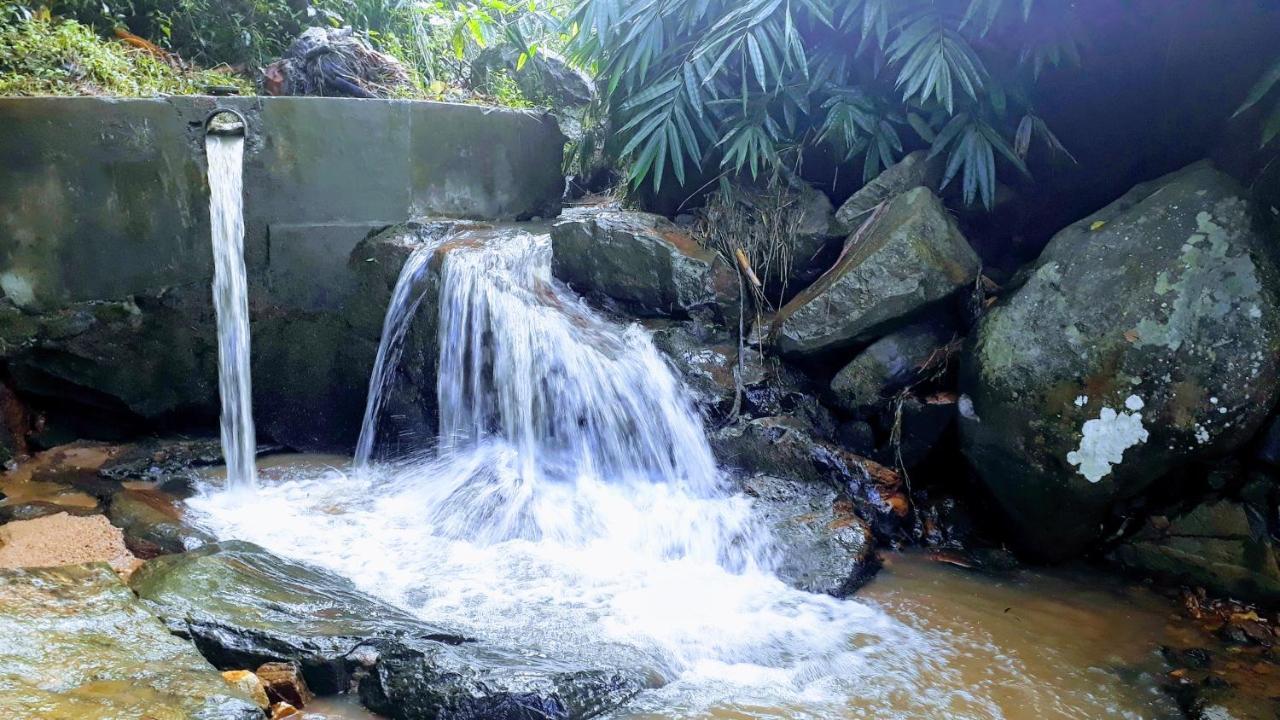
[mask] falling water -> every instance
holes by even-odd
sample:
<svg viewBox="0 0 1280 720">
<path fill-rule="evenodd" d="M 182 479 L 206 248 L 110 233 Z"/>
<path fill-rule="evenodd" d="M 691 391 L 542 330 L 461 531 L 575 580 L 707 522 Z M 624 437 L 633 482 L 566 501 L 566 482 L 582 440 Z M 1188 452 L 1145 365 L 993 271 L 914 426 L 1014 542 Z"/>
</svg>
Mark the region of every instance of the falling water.
<svg viewBox="0 0 1280 720">
<path fill-rule="evenodd" d="M 206 136 L 213 252 L 215 261 L 213 291 L 216 314 L 219 351 L 219 387 L 221 402 L 221 440 L 228 471 L 228 485 L 232 487 L 252 487 L 255 483 L 255 465 L 256 439 L 253 420 L 250 374 L 250 338 L 246 275 L 243 253 L 243 206 L 242 193 L 243 135 L 211 133 Z"/>
<path fill-rule="evenodd" d="M 418 246 L 410 255 L 403 266 L 395 285 L 382 328 L 381 338 L 370 382 L 364 415 L 356 448 L 354 463 L 357 468 L 367 469 L 372 461 L 380 416 L 393 380 L 406 337 L 419 307 L 430 287 L 423 287 L 423 280 L 430 261 L 440 243 L 434 240 Z"/>
</svg>

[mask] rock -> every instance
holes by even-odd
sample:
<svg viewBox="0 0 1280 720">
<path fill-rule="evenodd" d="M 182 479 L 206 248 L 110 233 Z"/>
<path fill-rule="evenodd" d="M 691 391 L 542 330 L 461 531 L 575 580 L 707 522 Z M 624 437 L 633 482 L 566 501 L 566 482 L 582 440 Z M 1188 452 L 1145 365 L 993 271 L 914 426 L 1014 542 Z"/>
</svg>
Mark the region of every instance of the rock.
<svg viewBox="0 0 1280 720">
<path fill-rule="evenodd" d="M 546 709 L 579 707 L 586 697 L 619 700 L 639 690 L 644 683 L 636 673 L 615 674 L 557 666 L 530 654 L 477 642 L 425 622 L 358 591 L 349 581 L 313 567 L 281 558 L 246 542 L 224 542 L 179 555 L 164 556 L 147 562 L 135 575 L 130 585 L 177 634 L 191 638 L 206 657 L 218 667 L 246 667 L 271 662 L 297 663 L 308 686 L 321 694 L 342 693 L 358 682 L 361 698 L 370 709 L 393 718 L 433 718 L 526 717 L 485 714 L 523 704 Z"/>
<path fill-rule="evenodd" d="M 945 161 L 942 156 L 929 157 L 928 151 L 920 150 L 908 154 L 897 163 L 887 169 L 856 192 L 835 212 L 835 227 L 846 235 L 855 232 L 878 204 L 918 187 L 924 187 L 933 190 L 937 188 L 942 178 Z"/>
<path fill-rule="evenodd" d="M 190 644 L 169 634 L 106 565 L 96 564 L 44 569 L 0 570 L 0 662 L 0 703 L 7 718 L 163 718 L 177 720 L 262 720 L 262 711 L 246 695 L 229 686 Z"/>
<path fill-rule="evenodd" d="M 928 189 L 916 188 L 890 200 L 864 234 L 851 236 L 835 265 L 777 312 L 770 325 L 770 337 L 784 354 L 808 356 L 836 350 L 870 340 L 909 322 L 913 315 L 975 283 L 980 262 L 939 200 Z"/>
<path fill-rule="evenodd" d="M 483 50 L 472 63 L 472 85 L 484 87 L 492 71 L 501 70 L 508 72 L 520 88 L 523 95 L 532 102 L 543 102 L 557 110 L 582 107 L 592 102 L 597 93 L 595 83 L 588 74 L 570 66 L 563 57 L 551 50 L 540 48 L 520 66 L 521 50 L 511 45 L 504 45 Z"/>
<path fill-rule="evenodd" d="M 267 695 L 273 703 L 285 703 L 296 708 L 303 708 L 315 698 L 301 673 L 299 666 L 293 663 L 272 662 L 261 665 L 255 672 L 265 688 Z"/>
<path fill-rule="evenodd" d="M 851 453 L 836 445 L 814 436 L 812 427 L 794 415 L 744 420 L 711 433 L 709 438 L 719 462 L 746 472 L 818 484 L 825 483 L 849 494 L 859 516 L 871 523 L 878 535 L 886 539 L 903 533 L 903 523 L 909 513 L 909 504 L 901 486 L 901 478 L 891 469 Z"/>
<path fill-rule="evenodd" d="M 711 329 L 694 322 L 651 321 L 648 325 L 656 347 L 664 353 L 684 382 L 705 419 L 714 420 L 725 416 L 732 408 L 736 393 L 735 375 L 738 365 L 738 346 L 728 333 Z M 743 365 L 744 373 L 749 379 L 760 365 L 755 354 L 747 350 Z"/>
<path fill-rule="evenodd" d="M 211 535 L 187 521 L 184 508 L 177 499 L 159 490 L 145 489 L 123 489 L 111 496 L 107 514 L 112 524 L 123 530 L 126 542 L 132 547 L 136 544 L 156 550 L 160 553 L 178 553 L 197 548 L 216 541 Z"/>
<path fill-rule="evenodd" d="M 0 505 L 0 523 L 29 520 L 64 513 L 74 516 L 85 516 L 101 514 L 101 510 L 98 506 L 88 507 L 82 507 L 63 505 L 53 502 L 39 501 L 27 502 Z"/>
<path fill-rule="evenodd" d="M 283 720 L 283 718 L 296 717 L 299 715 L 299 710 L 294 706 L 285 702 L 279 702 L 271 706 L 270 711 L 271 720 Z"/>
<path fill-rule="evenodd" d="M 872 459 L 891 465 L 900 464 L 909 469 L 919 466 L 941 444 L 945 434 L 951 427 L 957 416 L 955 403 L 941 403 L 925 401 L 910 395 L 902 398 L 900 406 L 892 403 L 888 409 L 888 425 L 891 430 L 894 424 L 900 422 L 897 445 L 891 441 L 871 455 Z"/>
<path fill-rule="evenodd" d="M 567 210 L 551 232 L 554 253 L 552 269 L 554 275 L 582 294 L 599 294 L 617 301 L 639 316 L 683 318 L 705 315 L 718 322 L 735 327 L 739 304 L 737 272 L 714 252 L 699 245 L 686 230 L 657 215 L 628 211 L 601 209 Z"/>
<path fill-rule="evenodd" d="M 833 404 L 851 414 L 890 398 L 901 389 L 920 379 L 919 371 L 938 353 L 945 350 L 953 335 L 953 330 L 944 323 L 928 322 L 912 325 L 892 333 L 871 344 L 838 372 L 831 382 L 830 387 Z"/>
<path fill-rule="evenodd" d="M 1049 559 L 1075 555 L 1098 537 L 1115 503 L 1139 495 L 1169 471 L 1195 461 L 1227 454 L 1252 437 L 1276 400 L 1280 336 L 1277 276 L 1269 239 L 1251 229 L 1249 205 L 1238 185 L 1207 163 L 1200 163 L 1136 188 L 1111 205 L 1060 232 L 1048 245 L 1025 285 L 985 316 L 962 363 L 960 410 L 964 449 L 989 490 L 1006 512 L 1026 548 Z"/>
<path fill-rule="evenodd" d="M 97 473 L 103 478 L 116 481 L 137 480 L 167 480 L 175 476 L 188 476 L 193 468 L 215 466 L 224 464 L 220 439 L 210 438 L 191 440 L 148 440 L 140 442 L 117 454 L 102 464 Z"/>
<path fill-rule="evenodd" d="M 112 525 L 101 515 L 81 516 L 60 513 L 54 515 L 12 522 L 0 527 L 0 568 L 52 567 L 97 562 L 107 563 L 118 573 L 128 577 L 140 562 L 127 548 L 121 531 Z"/>
<path fill-rule="evenodd" d="M 743 481 L 743 491 L 755 500 L 754 506 L 778 543 L 774 570 L 782 580 L 804 591 L 828 594 L 846 598 L 873 576 L 878 566 L 873 553 L 874 542 L 870 528 L 855 512 L 852 501 L 828 483 L 789 480 L 765 475 L 756 475 Z"/>
<path fill-rule="evenodd" d="M 269 709 L 270 705 L 264 685 L 258 677 L 253 672 L 245 670 L 222 671 L 222 677 L 227 683 L 252 699 L 263 710 Z"/>
<path fill-rule="evenodd" d="M 377 663 L 359 685 L 360 701 L 369 709 L 394 720 L 416 720 L 428 718 L 447 720 L 491 719 L 496 720 L 573 720 L 598 716 L 624 703 L 644 687 L 635 675 L 576 669 L 525 653 L 514 655 L 464 651 L 442 646 L 432 649 L 397 644 L 380 652 Z M 491 667 L 507 666 L 506 673 L 493 673 Z"/>
<path fill-rule="evenodd" d="M 1220 499 L 1201 504 L 1185 514 L 1170 519 L 1156 518 L 1148 521 L 1139 532 L 1112 550 L 1109 556 L 1113 561 L 1129 569 L 1167 581 L 1205 587 L 1213 592 L 1260 603 L 1273 604 L 1280 600 L 1280 555 L 1266 527 L 1266 513 L 1256 506 L 1242 501 Z"/>
</svg>

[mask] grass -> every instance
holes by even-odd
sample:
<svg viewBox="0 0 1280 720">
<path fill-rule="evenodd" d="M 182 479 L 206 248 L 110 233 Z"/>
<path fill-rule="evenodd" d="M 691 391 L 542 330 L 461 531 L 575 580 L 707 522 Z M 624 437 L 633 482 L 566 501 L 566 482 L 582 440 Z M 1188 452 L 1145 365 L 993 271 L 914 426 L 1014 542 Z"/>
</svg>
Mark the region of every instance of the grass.
<svg viewBox="0 0 1280 720">
<path fill-rule="evenodd" d="M 210 86 L 235 86 L 244 94 L 255 93 L 252 83 L 235 74 L 189 67 L 174 57 L 99 36 L 94 30 L 73 20 L 37 17 L 0 25 L 0 96 L 95 95 L 141 97 L 165 94 L 202 94 Z"/>
</svg>

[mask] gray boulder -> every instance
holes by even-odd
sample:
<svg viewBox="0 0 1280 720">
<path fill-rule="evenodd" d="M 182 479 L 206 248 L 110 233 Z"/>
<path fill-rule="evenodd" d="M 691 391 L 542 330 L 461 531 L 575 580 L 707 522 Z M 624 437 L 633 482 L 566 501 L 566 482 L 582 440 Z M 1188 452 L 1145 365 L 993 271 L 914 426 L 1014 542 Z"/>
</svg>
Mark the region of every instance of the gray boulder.
<svg viewBox="0 0 1280 720">
<path fill-rule="evenodd" d="M 919 150 L 906 155 L 899 162 L 883 171 L 879 175 L 856 192 L 835 212 L 835 225 L 846 235 L 858 229 L 878 204 L 919 186 L 935 190 L 939 185 L 943 175 L 944 159 L 941 155 L 930 158 L 927 150 Z"/>
<path fill-rule="evenodd" d="M 780 350 L 787 355 L 812 355 L 837 350 L 870 340 L 910 321 L 911 316 L 973 284 L 980 270 L 979 260 L 937 197 L 925 188 L 916 188 L 894 198 L 885 207 L 878 219 L 864 234 L 851 236 L 836 264 L 812 285 L 780 309 L 771 320 L 770 335 Z"/>
<path fill-rule="evenodd" d="M 1097 538 L 1113 504 L 1143 492 L 1168 471 L 1191 461 L 1228 454 L 1254 435 L 1275 402 L 1280 358 L 1280 292 L 1270 239 L 1253 229 L 1250 205 L 1236 183 L 1207 163 L 1200 163 L 1136 188 L 1103 210 L 1064 229 L 1050 242 L 1024 286 L 982 319 L 962 366 L 960 412 L 965 452 L 1032 552 L 1051 558 L 1071 556 Z"/>
<path fill-rule="evenodd" d="M 105 563 L 40 569 L 0 570 L 0 668 L 0 713 L 9 718 L 171 718 L 175 720 L 262 720 L 264 714 L 250 698 L 226 683 L 189 643 L 170 634 Z"/>
<path fill-rule="evenodd" d="M 943 350 L 953 337 L 953 331 L 943 323 L 927 322 L 909 326 L 885 336 L 865 349 L 837 373 L 830 385 L 832 402 L 838 407 L 852 413 L 882 401 L 918 379 L 921 368 L 937 353 Z"/>
<path fill-rule="evenodd" d="M 164 556 L 147 562 L 131 579 L 131 587 L 179 635 L 191 638 L 204 655 L 221 668 L 255 667 L 267 662 L 297 662 L 309 687 L 322 695 L 349 690 L 354 683 L 367 707 L 398 720 L 467 720 L 473 718 L 585 718 L 623 702 L 649 682 L 640 672 L 587 669 L 551 661 L 532 653 L 493 646 L 428 623 L 359 591 L 347 580 L 320 569 L 272 555 L 261 548 L 244 542 L 224 542 L 179 555 Z M 543 714 L 527 714 L 534 707 Z"/>
<path fill-rule="evenodd" d="M 553 248 L 553 274 L 580 293 L 601 295 L 617 301 L 640 316 L 686 318 L 699 314 L 727 324 L 736 323 L 739 301 L 737 272 L 716 253 L 699 245 L 686 230 L 657 215 L 609 209 L 580 209 L 567 211 L 551 232 Z"/>
</svg>

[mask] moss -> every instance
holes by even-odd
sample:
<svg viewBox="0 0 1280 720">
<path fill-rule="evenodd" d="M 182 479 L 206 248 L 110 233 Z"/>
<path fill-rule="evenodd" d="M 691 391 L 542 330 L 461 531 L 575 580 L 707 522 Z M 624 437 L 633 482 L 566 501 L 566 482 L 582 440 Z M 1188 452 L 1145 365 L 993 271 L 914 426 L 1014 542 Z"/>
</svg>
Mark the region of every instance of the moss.
<svg viewBox="0 0 1280 720">
<path fill-rule="evenodd" d="M 161 94 L 201 94 L 210 86 L 234 86 L 243 93 L 253 93 L 252 84 L 238 76 L 227 73 L 183 67 L 179 62 L 121 42 L 102 38 L 90 28 L 72 20 L 34 18 L 7 25 L 0 25 L 0 95 L 82 95 L 149 96 Z"/>
</svg>

